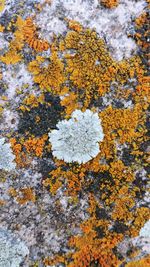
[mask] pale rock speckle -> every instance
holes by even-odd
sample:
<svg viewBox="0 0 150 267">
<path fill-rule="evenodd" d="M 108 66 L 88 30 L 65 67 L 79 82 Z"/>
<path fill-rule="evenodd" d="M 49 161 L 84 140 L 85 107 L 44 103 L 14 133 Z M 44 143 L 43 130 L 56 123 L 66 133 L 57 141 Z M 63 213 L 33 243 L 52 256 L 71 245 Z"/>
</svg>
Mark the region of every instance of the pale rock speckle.
<svg viewBox="0 0 150 267">
<path fill-rule="evenodd" d="M 7 171 L 11 171 L 11 170 L 15 169 L 16 165 L 15 161 L 14 163 L 15 158 L 14 153 L 13 155 L 10 143 L 6 143 L 5 140 L 5 138 L 0 138 L 0 169 Z"/>
<path fill-rule="evenodd" d="M 3 79 L 5 83 L 6 83 L 8 87 L 7 92 L 8 99 L 12 99 L 14 98 L 16 94 L 16 90 L 18 89 L 19 90 L 27 88 L 25 87 L 30 87 L 31 90 L 32 84 L 32 78 L 31 74 L 27 71 L 27 68 L 24 63 L 20 63 L 22 64 L 17 64 L 13 66 L 7 66 L 7 70 L 3 72 Z"/>
<path fill-rule="evenodd" d="M 25 243 L 20 240 L 13 234 L 8 231 L 4 230 L 5 229 L 0 228 L 0 267 L 19 267 L 21 262 L 23 262 L 25 257 L 29 254 L 29 251 Z"/>
</svg>

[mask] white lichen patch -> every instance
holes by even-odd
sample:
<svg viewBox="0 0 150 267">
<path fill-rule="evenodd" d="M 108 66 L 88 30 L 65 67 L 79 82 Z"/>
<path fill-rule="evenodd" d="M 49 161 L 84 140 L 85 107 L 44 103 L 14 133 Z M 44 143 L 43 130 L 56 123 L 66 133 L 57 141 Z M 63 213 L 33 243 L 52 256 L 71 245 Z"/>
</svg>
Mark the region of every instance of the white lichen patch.
<svg viewBox="0 0 150 267">
<path fill-rule="evenodd" d="M 15 161 L 14 163 L 15 156 L 13 155 L 10 143 L 5 143 L 5 138 L 0 138 L 0 169 L 7 171 L 11 171 L 11 170 L 15 169 L 16 165 Z"/>
<path fill-rule="evenodd" d="M 78 162 L 79 164 L 84 163 L 90 160 L 96 156 L 99 152 L 99 142 L 102 141 L 104 136 L 103 131 L 101 124 L 101 121 L 97 113 L 94 113 L 88 109 L 84 112 L 77 110 L 72 113 L 72 117 L 68 120 L 59 121 L 57 125 L 58 130 L 52 130 L 49 134 L 49 139 L 52 145 L 53 156 L 54 156 L 67 162 Z"/>
<path fill-rule="evenodd" d="M 150 220 L 148 221 L 147 221 L 141 229 L 140 232 L 140 236 L 143 237 L 150 238 Z"/>
<path fill-rule="evenodd" d="M 100 1 L 96 0 L 91 1 L 87 0 L 84 1 L 80 0 L 54 0 L 50 3 L 45 5 L 42 11 L 36 16 L 35 23 L 39 28 L 39 33 L 41 37 L 51 42 L 53 34 L 54 33 L 57 35 L 66 33 L 66 22 L 64 18 L 68 18 L 80 22 L 84 27 L 88 27 L 96 30 L 100 37 L 105 37 L 107 41 L 109 49 L 113 57 L 117 60 L 121 60 L 125 57 L 127 58 L 131 56 L 136 50 L 136 45 L 133 39 L 127 37 L 127 32 L 130 27 L 132 23 L 132 19 L 139 16 L 142 12 L 146 6 L 146 2 L 142 0 L 138 1 L 134 1 L 128 0 L 120 1 L 119 5 L 115 8 L 110 10 L 101 6 Z"/>
<path fill-rule="evenodd" d="M 0 231 L 0 267 L 19 267 L 21 262 L 23 262 L 24 258 L 29 254 L 29 251 L 25 244 L 20 240 L 16 238 L 17 237 L 13 234 L 1 228 Z"/>
</svg>

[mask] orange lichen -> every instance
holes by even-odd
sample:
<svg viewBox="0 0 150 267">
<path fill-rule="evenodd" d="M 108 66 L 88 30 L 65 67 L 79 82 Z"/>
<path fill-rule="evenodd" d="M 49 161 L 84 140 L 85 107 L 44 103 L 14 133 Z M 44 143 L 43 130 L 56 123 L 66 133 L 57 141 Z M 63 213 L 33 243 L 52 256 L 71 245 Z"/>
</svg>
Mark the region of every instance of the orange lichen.
<svg viewBox="0 0 150 267">
<path fill-rule="evenodd" d="M 113 250 L 120 241 L 122 240 L 123 236 L 122 234 L 108 233 L 108 229 L 109 225 L 108 221 L 101 219 L 96 219 L 95 215 L 95 211 L 97 203 L 95 200 L 94 196 L 90 195 L 89 198 L 90 203 L 89 212 L 91 212 L 91 217 L 87 220 L 81 223 L 80 227 L 82 231 L 82 234 L 70 238 L 69 242 L 69 246 L 76 248 L 74 252 L 70 252 L 62 257 L 55 257 L 51 259 L 49 258 L 45 259 L 45 264 L 51 264 L 64 263 L 68 267 L 74 267 L 78 266 L 81 267 L 85 267 L 94 266 L 91 264 L 98 264 L 103 267 L 110 267 L 110 266 L 114 267 L 118 266 L 121 262 L 113 252 Z M 102 229 L 106 234 L 107 232 L 107 237 L 103 237 L 99 238 L 98 229 Z"/>
<path fill-rule="evenodd" d="M 19 144 L 15 138 L 11 138 L 10 141 L 12 148 L 13 152 L 15 155 L 15 160 L 18 166 L 20 167 L 24 167 L 28 165 L 29 163 L 29 158 L 28 160 L 24 151 L 23 152 L 23 147 L 20 143 Z"/>
<path fill-rule="evenodd" d="M 3 32 L 4 31 L 4 27 L 0 24 L 0 32 Z"/>
<path fill-rule="evenodd" d="M 18 195 L 16 199 L 16 200 L 20 205 L 24 205 L 29 202 L 32 201 L 30 202 L 35 202 L 36 199 L 35 194 L 32 188 L 28 187 L 30 188 L 21 188 L 18 192 L 19 197 Z"/>
<path fill-rule="evenodd" d="M 150 265 L 150 256 L 149 256 L 142 258 L 142 259 L 127 263 L 125 266 L 126 267 L 149 267 Z"/>
<path fill-rule="evenodd" d="M 115 71 L 114 69 L 115 75 L 115 81 L 117 81 L 120 85 L 124 85 L 128 83 L 129 79 L 137 78 L 137 77 L 139 74 L 139 72 L 142 76 L 144 73 L 144 69 L 142 65 L 141 60 L 139 57 L 135 56 L 127 60 L 123 60 L 121 61 L 117 64 L 115 64 Z"/>
<path fill-rule="evenodd" d="M 45 51 L 43 50 L 48 50 L 50 46 L 49 45 L 47 41 L 39 39 L 37 32 L 36 26 L 35 26 L 31 17 L 30 17 L 26 19 L 25 22 L 23 29 L 23 33 L 25 38 L 25 40 L 31 48 L 33 48 L 35 51 L 40 52 Z"/>
<path fill-rule="evenodd" d="M 136 18 L 135 22 L 138 28 L 139 27 L 140 28 L 146 21 L 146 12 L 142 13 L 138 18 Z"/>
<path fill-rule="evenodd" d="M 4 206 L 6 203 L 7 202 L 2 199 L 0 199 L 0 206 Z"/>
<path fill-rule="evenodd" d="M 125 182 L 132 182 L 134 180 L 134 176 L 132 172 L 131 168 L 125 166 L 121 160 L 116 160 L 118 161 L 114 161 L 110 164 L 110 168 L 109 171 L 112 176 L 115 180 L 116 177 L 119 184 L 120 181 L 127 183 Z"/>
<path fill-rule="evenodd" d="M 62 178 L 61 169 L 59 168 L 56 169 L 58 170 L 55 170 L 50 173 L 49 174 L 50 177 L 47 178 L 43 180 L 43 184 L 45 187 L 49 187 L 49 191 L 50 191 L 52 195 L 56 194 L 57 190 L 62 186 Z M 61 177 L 60 175 L 61 173 Z"/>
<path fill-rule="evenodd" d="M 79 174 L 77 170 L 75 172 L 75 170 L 73 171 L 67 171 L 65 175 L 64 176 L 67 180 L 67 189 L 66 191 L 69 195 L 76 196 L 77 193 L 81 190 L 82 186 L 84 183 L 85 174 L 83 172 L 79 172 Z"/>
<path fill-rule="evenodd" d="M 147 109 L 148 107 L 149 102 L 150 104 L 150 77 L 148 76 L 143 77 L 145 76 L 141 77 L 139 77 L 139 83 L 136 87 L 136 90 L 134 94 L 133 95 L 134 98 L 136 102 L 140 103 L 142 108 Z"/>
<path fill-rule="evenodd" d="M 137 208 L 134 214 L 134 221 L 132 222 L 131 229 L 130 228 L 131 235 L 132 237 L 136 237 L 139 233 L 140 229 L 144 226 L 145 222 L 150 219 L 150 211 L 148 207 L 140 207 L 138 208 Z"/>
<path fill-rule="evenodd" d="M 134 198 L 133 199 L 134 195 L 135 194 L 131 194 L 126 186 L 124 186 L 117 192 L 118 196 L 117 195 L 116 200 L 114 197 L 115 203 L 115 205 L 114 210 L 112 214 L 112 218 L 114 221 L 118 219 L 121 220 L 123 220 L 129 223 L 131 219 L 132 221 L 134 217 L 134 216 L 133 212 L 128 212 L 134 207 L 135 203 Z"/>
<path fill-rule="evenodd" d="M 111 236 L 107 236 L 107 238 L 100 239 L 96 239 L 96 235 L 93 230 L 88 234 L 86 234 L 81 237 L 76 237 L 71 239 L 70 244 L 72 246 L 76 245 L 77 249 L 77 250 L 72 256 L 73 262 L 69 263 L 67 267 L 77 267 L 75 266 L 84 267 L 88 267 L 93 262 L 98 263 L 103 267 L 111 267 L 109 266 L 115 267 L 119 265 L 119 263 L 121 263 L 113 253 L 112 250 L 120 240 L 120 237 Z"/>
<path fill-rule="evenodd" d="M 35 202 L 36 198 L 34 190 L 30 187 L 23 188 L 17 189 L 16 189 L 12 187 L 10 188 L 9 188 L 8 192 L 11 197 L 15 198 L 15 199 L 20 205 L 24 205 L 29 202 L 32 201 L 30 202 Z"/>
<path fill-rule="evenodd" d="M 78 101 L 84 103 L 84 109 L 88 107 L 91 101 L 94 100 L 103 95 L 110 90 L 111 82 L 118 82 L 118 87 L 126 84 L 130 78 L 135 78 L 139 73 L 143 74 L 144 70 L 141 66 L 141 60 L 137 57 L 133 57 L 128 60 L 124 60 L 118 63 L 113 60 L 110 55 L 103 40 L 98 38 L 96 32 L 88 29 L 83 29 L 80 31 L 73 30 L 67 33 L 66 37 L 59 43 L 59 49 L 64 53 L 65 57 L 65 63 L 67 63 L 65 70 L 65 74 L 69 80 L 72 88 L 72 82 L 74 86 L 72 89 L 77 96 Z"/>
<path fill-rule="evenodd" d="M 26 149 L 27 153 L 34 155 L 38 157 L 42 157 L 43 151 L 45 145 L 46 139 L 47 141 L 47 136 L 44 136 L 40 138 L 31 138 L 31 137 L 27 140 L 24 142 L 24 146 Z"/>
<path fill-rule="evenodd" d="M 32 94 L 28 95 L 23 101 L 22 104 L 19 108 L 19 110 L 24 111 L 22 112 L 26 111 L 30 111 L 31 108 L 34 108 L 39 106 L 39 103 L 43 104 L 45 100 L 44 94 L 40 94 L 39 96 L 35 96 L 34 94 Z"/>
<path fill-rule="evenodd" d="M 118 139 L 119 143 L 129 142 L 129 143 L 133 141 L 138 136 L 140 136 L 140 133 L 136 131 L 136 129 L 138 125 L 138 121 L 141 115 L 141 110 L 139 104 L 132 109 L 114 109 L 110 106 L 100 114 L 101 117 L 104 130 L 104 134 L 105 132 L 107 136 L 108 135 L 110 134 L 110 140 L 113 140 Z"/>
<path fill-rule="evenodd" d="M 40 52 L 44 50 L 46 50 L 50 47 L 47 41 L 42 40 L 38 38 L 38 35 L 36 31 L 36 27 L 33 23 L 32 18 L 28 18 L 24 21 L 19 15 L 15 24 L 16 30 L 14 34 L 14 39 L 10 42 L 9 46 L 9 50 L 2 56 L 0 58 L 4 63 L 9 64 L 14 64 L 20 61 L 21 61 L 22 58 L 21 51 L 26 41 L 28 43 L 30 47 L 34 49 L 35 51 Z M 11 29 L 11 24 L 10 27 Z"/>
<path fill-rule="evenodd" d="M 55 257 L 51 258 L 45 258 L 43 261 L 44 265 L 49 266 L 57 264 L 58 262 L 61 263 L 65 263 L 65 260 L 63 256 L 56 255 Z"/>
<path fill-rule="evenodd" d="M 72 261 L 67 264 L 68 267 L 77 267 L 75 266 L 86 267 L 91 266 L 92 263 L 97 263 L 101 266 L 103 267 L 118 266 L 120 262 L 112 251 L 121 240 L 122 240 L 123 236 L 122 234 L 108 233 L 108 228 L 109 224 L 106 220 L 102 219 L 97 219 L 95 216 L 95 212 L 97 204 L 95 200 L 94 196 L 90 195 L 89 198 L 89 205 L 90 203 L 89 212 L 91 213 L 91 217 L 87 220 L 82 223 L 81 223 L 80 227 L 82 231 L 82 234 L 71 238 L 68 244 L 72 247 L 76 247 L 76 251 L 70 255 L 69 253 L 69 258 L 71 257 Z M 96 229 L 102 229 L 103 233 L 107 233 L 107 237 L 103 237 L 99 238 L 98 233 Z"/>
<path fill-rule="evenodd" d="M 60 48 L 63 50 L 68 50 L 65 56 L 67 63 L 66 72 L 74 86 L 78 88 L 80 95 L 78 96 L 82 99 L 85 99 L 87 103 L 84 105 L 88 105 L 89 101 L 90 101 L 91 95 L 95 94 L 95 98 L 97 96 L 99 87 L 103 84 L 106 85 L 106 88 L 109 87 L 110 76 L 109 74 L 108 67 L 110 67 L 113 62 L 107 50 L 103 40 L 99 39 L 96 33 L 88 29 L 81 32 L 73 31 L 68 32 L 64 40 L 60 44 Z M 73 54 L 68 51 L 73 48 Z"/>
<path fill-rule="evenodd" d="M 15 188 L 11 187 L 10 187 L 8 191 L 8 194 L 12 197 L 17 197 L 17 190 Z"/>
<path fill-rule="evenodd" d="M 50 58 L 48 59 L 43 58 L 45 57 L 37 56 L 35 61 L 30 62 L 29 66 L 29 70 L 34 76 L 34 82 L 39 84 L 40 88 L 46 91 L 49 91 L 59 93 L 61 88 L 61 85 L 64 83 L 65 79 L 63 71 L 64 71 L 64 65 L 59 58 L 57 54 L 57 52 L 53 52 Z"/>
<path fill-rule="evenodd" d="M 15 22 L 16 30 L 14 34 L 14 39 L 10 42 L 9 47 L 9 48 L 8 52 L 4 53 L 6 54 L 2 56 L 1 55 L 0 60 L 3 62 L 7 64 L 15 64 L 22 60 L 21 49 L 23 48 L 24 44 L 24 37 L 23 32 L 24 22 L 21 17 L 18 17 L 16 23 Z"/>
<path fill-rule="evenodd" d="M 143 50 L 144 48 L 144 50 L 149 47 L 147 40 L 146 42 L 146 37 L 148 37 L 149 30 L 147 26 L 147 29 L 148 30 L 144 31 L 144 35 L 142 30 L 142 34 L 139 30 L 135 35 L 135 38 L 137 42 L 138 45 L 142 47 Z M 147 25 L 148 27 L 149 23 L 149 17 L 148 13 L 145 12 L 141 14 L 135 21 L 136 25 L 136 29 L 141 30 L 139 29 L 143 27 L 143 25 Z"/>
<path fill-rule="evenodd" d="M 5 55 L 0 57 L 1 61 L 7 64 L 15 64 L 19 62 L 20 60 L 21 62 L 21 58 L 20 54 L 18 54 L 16 50 L 9 50 Z"/>
<path fill-rule="evenodd" d="M 101 150 L 100 152 L 94 159 L 90 161 L 85 164 L 84 164 L 83 168 L 82 166 L 80 171 L 84 172 L 88 171 L 101 172 L 107 171 L 109 168 L 110 167 L 106 164 L 101 163 L 102 156 L 101 155 Z"/>
<path fill-rule="evenodd" d="M 126 109 L 116 109 L 111 106 L 108 106 L 105 110 L 100 113 L 100 116 L 102 120 L 103 129 L 105 134 L 103 142 L 100 145 L 101 153 L 101 157 L 104 157 L 108 159 L 113 158 L 116 156 L 116 142 L 122 144 L 126 142 L 130 143 L 141 138 L 144 133 L 144 127 L 142 132 L 138 130 L 138 125 L 144 125 L 145 118 L 144 118 L 142 109 L 141 105 L 137 104 L 134 108 Z"/>
<path fill-rule="evenodd" d="M 142 61 L 146 67 L 145 69 L 145 73 L 147 72 L 146 69 L 148 70 L 149 66 L 149 45 L 148 41 L 149 35 L 149 21 L 150 17 L 148 12 L 143 12 L 135 21 L 135 33 L 134 37 L 137 44 L 140 48 L 141 52 L 140 51 L 140 56 Z"/>
<path fill-rule="evenodd" d="M 3 76 L 1 70 L 0 71 L 0 80 L 1 80 Z"/>
<path fill-rule="evenodd" d="M 64 182 L 67 183 L 67 187 L 66 194 L 68 194 L 72 196 L 76 196 L 77 194 L 81 189 L 82 185 L 84 181 L 85 174 L 76 168 L 68 170 L 69 171 L 62 171 L 61 167 L 59 167 L 56 169 L 49 173 L 49 177 L 45 180 L 43 182 L 44 186 L 48 186 L 51 193 L 54 194 L 55 194 L 58 189 Z"/>
<path fill-rule="evenodd" d="M 65 109 L 67 116 L 65 117 L 69 117 L 72 113 L 74 110 L 79 108 L 79 103 L 78 103 L 76 94 L 72 92 L 73 93 L 71 93 L 63 98 L 61 101 L 61 105 L 64 106 L 65 106 L 66 110 Z"/>
<path fill-rule="evenodd" d="M 119 4 L 119 0 L 100 0 L 100 3 L 105 7 L 111 9 L 117 7 Z"/>
<path fill-rule="evenodd" d="M 133 173 L 132 172 L 131 168 L 127 167 L 123 164 L 121 160 L 119 160 L 111 163 L 111 165 L 109 171 L 113 179 L 114 184 L 114 188 L 108 188 L 111 192 L 109 199 L 106 200 L 107 205 L 113 203 L 114 203 L 114 207 L 112 215 L 113 219 L 126 219 L 128 220 L 132 218 L 132 213 L 129 212 L 130 208 L 132 208 L 135 204 L 134 200 L 135 194 L 134 190 L 130 190 L 128 189 L 132 186 L 132 182 L 133 182 L 135 178 Z M 104 193 L 104 197 L 105 199 L 105 195 Z M 103 194 L 102 197 L 103 199 Z"/>
<path fill-rule="evenodd" d="M 78 22 L 73 20 L 66 19 L 67 23 L 68 21 L 68 26 L 70 30 L 73 30 L 79 32 L 83 30 L 83 29 L 82 25 Z"/>
</svg>

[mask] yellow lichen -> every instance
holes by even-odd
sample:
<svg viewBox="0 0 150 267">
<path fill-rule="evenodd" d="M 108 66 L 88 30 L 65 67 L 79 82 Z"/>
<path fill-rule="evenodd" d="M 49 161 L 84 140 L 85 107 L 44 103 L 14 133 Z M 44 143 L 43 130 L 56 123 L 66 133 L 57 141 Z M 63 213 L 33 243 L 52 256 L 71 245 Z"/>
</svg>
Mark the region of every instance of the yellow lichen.
<svg viewBox="0 0 150 267">
<path fill-rule="evenodd" d="M 24 146 L 26 149 L 27 153 L 32 154 L 38 157 L 42 157 L 43 151 L 45 144 L 46 139 L 47 141 L 47 136 L 44 136 L 40 138 L 31 138 L 31 137 L 27 140 L 24 142 Z"/>
<path fill-rule="evenodd" d="M 53 52 L 50 58 L 46 60 L 44 57 L 38 56 L 35 58 L 37 59 L 29 63 L 29 70 L 34 76 L 34 82 L 39 84 L 39 85 L 42 90 L 54 92 L 59 93 L 61 89 L 61 85 L 64 83 L 65 79 L 63 71 L 64 71 L 64 65 L 59 58 L 57 54 L 57 52 Z"/>
<path fill-rule="evenodd" d="M 43 94 L 41 94 L 41 95 L 37 97 L 33 94 L 28 95 L 23 101 L 23 103 L 19 108 L 20 110 L 25 111 L 25 110 L 30 111 L 31 108 L 38 107 L 39 103 L 43 104 L 45 99 Z"/>
<path fill-rule="evenodd" d="M 5 63 L 8 64 L 15 64 L 22 60 L 21 49 L 23 48 L 24 44 L 24 37 L 23 32 L 24 22 L 21 17 L 18 17 L 15 26 L 16 26 L 16 30 L 14 34 L 14 39 L 10 42 L 9 47 L 8 53 L 7 51 L 5 54 L 6 55 L 0 56 L 0 60 Z"/>
<path fill-rule="evenodd" d="M 111 9 L 117 7 L 119 4 L 119 0 L 100 0 L 100 3 L 105 7 Z"/>
<path fill-rule="evenodd" d="M 4 31 L 4 27 L 0 24 L 0 32 L 3 32 Z"/>
<path fill-rule="evenodd" d="M 23 33 L 25 38 L 25 40 L 31 48 L 33 48 L 35 51 L 40 52 L 46 50 L 50 47 L 47 41 L 42 40 L 38 38 L 38 36 L 37 32 L 36 27 L 33 22 L 32 17 L 31 19 L 30 17 L 26 19 L 25 22 L 23 29 Z"/>
<path fill-rule="evenodd" d="M 28 188 L 21 188 L 18 193 L 19 196 L 17 196 L 16 201 L 21 205 L 23 205 L 30 201 L 33 202 L 35 202 L 36 198 L 35 199 L 35 194 L 32 188 L 28 187 L 30 188 L 26 187 Z"/>
<path fill-rule="evenodd" d="M 106 91 L 109 86 L 110 77 L 109 72 L 109 68 L 113 62 L 107 50 L 103 40 L 99 39 L 96 32 L 89 30 L 85 30 L 82 32 L 71 31 L 67 33 L 64 42 L 63 40 L 60 47 L 65 47 L 61 49 L 65 49 L 67 53 L 65 55 L 67 63 L 66 72 L 68 73 L 70 80 L 74 86 L 78 88 L 80 95 L 79 97 L 86 100 L 85 107 L 89 102 L 91 97 L 94 93 L 96 98 L 99 93 L 99 88 L 103 83 L 106 87 L 103 93 Z M 69 50 L 73 50 L 73 53 L 69 53 Z"/>
<path fill-rule="evenodd" d="M 140 136 L 140 133 L 137 132 L 136 129 L 138 125 L 138 121 L 140 117 L 141 113 L 141 111 L 139 105 L 138 105 L 131 109 L 113 109 L 111 105 L 105 110 L 101 113 L 102 122 L 104 129 L 104 133 L 108 134 L 109 135 L 110 133 L 110 139 L 113 140 L 118 139 L 119 143 L 129 142 L 129 143 L 133 141 L 137 136 Z"/>
<path fill-rule="evenodd" d="M 23 147 L 20 143 L 19 144 L 15 138 L 11 138 L 10 141 L 12 148 L 13 152 L 15 155 L 15 160 L 18 166 L 20 167 L 24 167 L 28 165 L 29 163 L 29 159 L 27 159 L 27 157 L 24 151 L 23 152 Z"/>
<path fill-rule="evenodd" d="M 5 0 L 0 0 L 0 12 L 2 12 L 5 6 Z"/>
<path fill-rule="evenodd" d="M 23 188 L 17 189 L 16 189 L 12 187 L 10 188 L 9 188 L 8 192 L 11 197 L 15 198 L 15 199 L 20 205 L 24 205 L 29 202 L 32 201 L 30 202 L 35 202 L 36 199 L 34 190 L 30 187 Z"/>
<path fill-rule="evenodd" d="M 146 256 L 148 257 L 145 257 L 142 259 L 136 261 L 130 262 L 125 265 L 125 267 L 149 267 L 150 265 L 150 256 Z"/>
<path fill-rule="evenodd" d="M 73 93 L 71 93 L 63 98 L 61 101 L 61 105 L 64 106 L 65 106 L 66 110 L 66 112 L 67 116 L 65 117 L 69 117 L 72 113 L 74 110 L 79 108 L 79 103 L 78 103 L 76 94 L 72 92 Z"/>
<path fill-rule="evenodd" d="M 66 19 L 67 23 L 68 21 L 68 26 L 70 30 L 74 30 L 78 32 L 82 31 L 83 29 L 82 25 L 78 22 L 73 20 Z"/>
</svg>

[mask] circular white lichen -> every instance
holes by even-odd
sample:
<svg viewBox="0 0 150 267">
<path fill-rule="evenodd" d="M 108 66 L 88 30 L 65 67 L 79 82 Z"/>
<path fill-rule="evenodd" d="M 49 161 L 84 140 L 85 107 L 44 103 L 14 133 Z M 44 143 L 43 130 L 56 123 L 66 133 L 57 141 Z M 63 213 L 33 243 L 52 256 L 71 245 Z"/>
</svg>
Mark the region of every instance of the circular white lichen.
<svg viewBox="0 0 150 267">
<path fill-rule="evenodd" d="M 0 229 L 0 267 L 19 267 L 20 265 L 20 264 L 29 253 L 29 251 L 26 245 L 21 240 L 17 239 L 15 235 L 3 229 Z"/>
<path fill-rule="evenodd" d="M 6 171 L 10 171 L 14 169 L 16 167 L 16 163 L 14 162 L 15 156 L 13 155 L 10 143 L 5 143 L 5 138 L 0 138 L 0 169 L 2 169 Z"/>
<path fill-rule="evenodd" d="M 97 113 L 94 113 L 88 109 L 84 112 L 79 110 L 75 110 L 72 114 L 72 116 L 69 120 L 65 120 L 58 122 L 57 126 L 58 130 L 52 130 L 49 134 L 49 140 L 52 145 L 53 155 L 54 156 L 67 162 L 78 162 L 79 164 L 87 162 L 96 156 L 99 152 L 99 142 L 102 141 L 104 136 L 103 131 L 101 124 L 101 121 Z"/>
<path fill-rule="evenodd" d="M 139 235 L 142 237 L 150 238 L 150 220 L 148 221 L 147 221 L 141 229 Z"/>
</svg>

